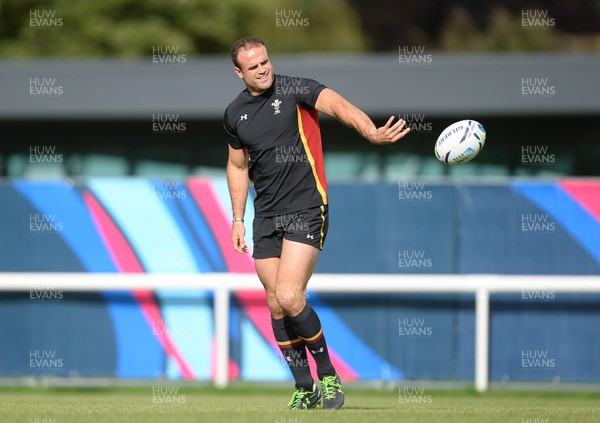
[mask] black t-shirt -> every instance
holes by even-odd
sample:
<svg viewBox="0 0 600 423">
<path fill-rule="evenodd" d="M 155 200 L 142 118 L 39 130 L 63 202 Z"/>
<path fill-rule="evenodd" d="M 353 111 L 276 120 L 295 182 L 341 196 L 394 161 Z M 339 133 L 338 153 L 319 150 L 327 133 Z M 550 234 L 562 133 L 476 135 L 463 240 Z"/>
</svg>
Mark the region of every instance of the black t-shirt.
<svg viewBox="0 0 600 423">
<path fill-rule="evenodd" d="M 249 154 L 249 177 L 256 190 L 256 197 L 254 203 L 256 216 L 271 216 L 299 211 L 306 208 L 327 204 L 327 190 L 324 169 L 318 113 L 314 108 L 318 97 L 325 86 L 311 79 L 276 75 L 273 84 L 265 93 L 253 97 L 246 88 L 227 108 L 224 117 L 224 127 L 229 139 L 229 145 L 235 149 L 246 148 Z"/>
</svg>

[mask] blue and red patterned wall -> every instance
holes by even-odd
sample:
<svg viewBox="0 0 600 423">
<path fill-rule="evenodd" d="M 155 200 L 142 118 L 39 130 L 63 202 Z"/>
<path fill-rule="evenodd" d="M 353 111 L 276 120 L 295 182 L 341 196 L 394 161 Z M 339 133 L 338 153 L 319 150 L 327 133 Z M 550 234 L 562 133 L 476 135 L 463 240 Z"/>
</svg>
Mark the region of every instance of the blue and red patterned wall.
<svg viewBox="0 0 600 423">
<path fill-rule="evenodd" d="M 211 379 L 214 371 L 213 293 L 201 290 L 170 290 L 90 293 L 54 292 L 44 282 L 42 272 L 133 272 L 162 273 L 253 272 L 252 258 L 235 253 L 230 246 L 229 196 L 224 179 L 166 180 L 91 178 L 85 183 L 12 181 L 0 185 L 0 272 L 40 272 L 40 283 L 28 292 L 0 293 L 0 376 L 39 375 L 71 375 L 131 378 Z M 455 184 L 411 182 L 396 184 L 329 184 L 331 228 L 316 270 L 323 273 L 397 273 L 399 283 L 405 273 L 468 274 L 600 274 L 600 181 L 562 180 L 549 182 L 518 181 L 490 184 Z M 466 380 L 473 379 L 474 333 L 473 296 L 441 294 L 403 295 L 309 294 L 309 300 L 320 314 L 336 367 L 343 380 L 408 379 Z M 594 352 L 600 350 L 600 298 L 596 295 L 531 294 L 525 287 L 522 294 L 492 296 L 490 377 L 494 380 L 529 380 L 600 381 L 600 365 Z M 230 333 L 231 350 L 230 377 L 246 380 L 288 380 L 290 374 L 277 352 L 271 332 L 269 316 L 262 293 L 238 292 L 232 298 Z M 523 356 L 542 355 L 548 365 L 534 368 L 523 366 Z M 251 246 L 252 228 L 248 223 L 246 239 Z M 251 222 L 253 213 L 250 205 L 245 217 Z"/>
</svg>

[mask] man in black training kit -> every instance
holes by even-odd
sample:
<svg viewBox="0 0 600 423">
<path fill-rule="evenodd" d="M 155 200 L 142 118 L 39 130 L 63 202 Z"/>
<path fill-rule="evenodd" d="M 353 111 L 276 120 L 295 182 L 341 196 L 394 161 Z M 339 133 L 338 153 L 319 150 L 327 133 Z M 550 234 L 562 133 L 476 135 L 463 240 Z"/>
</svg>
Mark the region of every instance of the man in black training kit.
<svg viewBox="0 0 600 423">
<path fill-rule="evenodd" d="M 257 274 L 265 288 L 275 338 L 295 380 L 296 390 L 288 406 L 293 409 L 311 409 L 323 400 L 323 409 L 338 409 L 345 403 L 340 380 L 331 362 L 319 317 L 306 301 L 306 288 L 325 240 L 328 227 L 328 203 L 318 116 L 318 111 L 334 117 L 351 127 L 373 144 L 392 144 L 410 132 L 401 119 L 393 125 L 393 115 L 384 126 L 377 128 L 368 116 L 334 91 L 311 79 L 284 76 L 275 74 L 264 43 L 258 38 L 245 38 L 232 45 L 231 56 L 237 76 L 242 79 L 246 87 L 228 107 L 224 116 L 224 127 L 229 139 L 227 178 L 233 212 L 232 237 L 233 249 L 246 254 L 244 218 L 249 179 L 256 186 L 255 217 L 253 224 L 254 260 Z M 310 351 L 317 365 L 317 373 L 321 383 L 321 391 L 314 382 L 309 367 L 306 348 Z"/>
</svg>

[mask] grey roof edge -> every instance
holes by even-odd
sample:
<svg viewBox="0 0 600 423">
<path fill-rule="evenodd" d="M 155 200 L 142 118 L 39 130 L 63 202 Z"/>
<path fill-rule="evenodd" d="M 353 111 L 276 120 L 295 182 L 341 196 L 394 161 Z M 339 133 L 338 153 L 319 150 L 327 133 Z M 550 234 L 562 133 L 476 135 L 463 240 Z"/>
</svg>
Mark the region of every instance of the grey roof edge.
<svg viewBox="0 0 600 423">
<path fill-rule="evenodd" d="M 424 51 L 425 63 L 408 63 L 398 54 L 317 54 L 271 55 L 276 72 L 314 78 L 338 91 L 369 114 L 382 115 L 405 113 L 426 113 L 432 116 L 479 114 L 502 116 L 515 115 L 600 114 L 600 54 L 533 53 L 449 53 Z M 226 55 L 185 57 L 185 63 L 155 64 L 150 57 L 129 60 L 120 58 L 0 60 L 0 119 L 146 119 L 154 113 L 177 113 L 189 119 L 219 119 L 227 105 L 244 87 L 233 72 L 233 66 Z M 42 90 L 36 95 L 36 86 Z"/>
</svg>

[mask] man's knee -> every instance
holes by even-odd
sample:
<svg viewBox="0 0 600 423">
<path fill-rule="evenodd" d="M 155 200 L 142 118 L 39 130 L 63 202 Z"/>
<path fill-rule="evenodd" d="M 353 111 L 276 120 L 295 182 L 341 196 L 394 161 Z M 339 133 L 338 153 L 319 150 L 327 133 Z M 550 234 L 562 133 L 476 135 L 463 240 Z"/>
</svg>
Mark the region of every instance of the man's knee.
<svg viewBox="0 0 600 423">
<path fill-rule="evenodd" d="M 278 304 L 283 310 L 286 315 L 293 316 L 297 315 L 304 307 L 306 303 L 305 293 L 303 292 L 294 290 L 278 289 L 276 297 Z"/>
<path fill-rule="evenodd" d="M 276 319 L 279 319 L 284 317 L 284 311 L 280 305 L 278 301 L 274 292 L 267 292 L 267 303 L 271 316 Z"/>
</svg>

